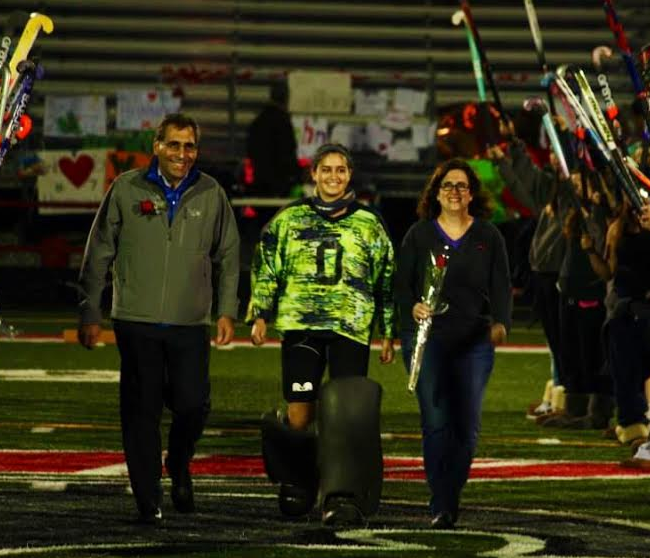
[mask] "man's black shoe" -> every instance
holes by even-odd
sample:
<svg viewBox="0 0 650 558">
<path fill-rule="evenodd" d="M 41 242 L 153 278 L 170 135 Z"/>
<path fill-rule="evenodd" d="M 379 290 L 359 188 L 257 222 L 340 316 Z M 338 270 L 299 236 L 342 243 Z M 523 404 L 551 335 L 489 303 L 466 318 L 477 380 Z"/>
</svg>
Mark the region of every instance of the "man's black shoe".
<svg viewBox="0 0 650 558">
<path fill-rule="evenodd" d="M 291 517 L 298 517 L 309 513 L 315 504 L 316 496 L 315 492 L 303 487 L 291 484 L 282 483 L 280 486 L 278 497 L 278 502 L 281 513 L 286 516 Z"/>
<path fill-rule="evenodd" d="M 156 507 L 146 510 L 141 510 L 139 514 L 138 521 L 139 524 L 146 525 L 154 526 L 159 525 L 162 521 L 162 513 L 160 507 Z"/>
<path fill-rule="evenodd" d="M 189 464 L 177 469 L 170 467 L 169 459 L 165 459 L 165 466 L 171 478 L 172 483 L 171 492 L 171 499 L 175 509 L 181 513 L 191 513 L 195 511 L 193 488 L 191 475 L 189 469 Z"/>
<path fill-rule="evenodd" d="M 341 496 L 334 496 L 328 498 L 323 510 L 322 521 L 324 525 L 333 526 L 358 526 L 365 525 L 367 522 L 358 506 L 356 504 L 353 498 Z"/>
<path fill-rule="evenodd" d="M 430 524 L 432 529 L 439 530 L 449 530 L 454 529 L 454 521 L 452 515 L 448 512 L 441 512 L 433 516 Z"/>
</svg>

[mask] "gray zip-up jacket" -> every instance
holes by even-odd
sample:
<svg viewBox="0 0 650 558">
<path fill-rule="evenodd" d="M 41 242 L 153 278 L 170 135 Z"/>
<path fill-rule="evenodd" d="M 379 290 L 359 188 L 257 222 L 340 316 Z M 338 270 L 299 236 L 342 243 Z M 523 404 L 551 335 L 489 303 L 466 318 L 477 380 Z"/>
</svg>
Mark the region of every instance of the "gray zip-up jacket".
<svg viewBox="0 0 650 558">
<path fill-rule="evenodd" d="M 95 218 L 88 238 L 80 273 L 82 296 L 80 307 L 82 324 L 101 323 L 100 301 L 108 271 L 112 269 L 113 279 L 112 317 L 120 320 L 181 325 L 210 324 L 213 293 L 213 275 L 217 286 L 217 315 L 237 318 L 237 290 L 239 274 L 239 236 L 233 212 L 223 189 L 214 179 L 202 173 L 181 197 L 175 217 L 170 226 L 166 209 L 150 211 L 142 208 L 141 202 L 152 202 L 160 208 L 165 206 L 165 198 L 159 186 L 145 179 L 146 169 L 127 171 L 116 179 L 105 196 Z"/>
<path fill-rule="evenodd" d="M 564 258 L 566 246 L 566 241 L 562 233 L 563 222 L 569 205 L 564 189 L 560 189 L 560 199 L 558 205 L 558 211 L 552 214 L 545 210 L 545 206 L 550 202 L 553 189 L 553 183 L 556 179 L 553 173 L 537 168 L 527 155 L 524 143 L 518 139 L 514 139 L 510 145 L 510 158 L 504 158 L 497 163 L 502 177 L 516 199 L 534 213 L 538 220 L 531 244 L 529 255 L 529 262 L 533 271 L 544 273 L 558 273 Z"/>
</svg>

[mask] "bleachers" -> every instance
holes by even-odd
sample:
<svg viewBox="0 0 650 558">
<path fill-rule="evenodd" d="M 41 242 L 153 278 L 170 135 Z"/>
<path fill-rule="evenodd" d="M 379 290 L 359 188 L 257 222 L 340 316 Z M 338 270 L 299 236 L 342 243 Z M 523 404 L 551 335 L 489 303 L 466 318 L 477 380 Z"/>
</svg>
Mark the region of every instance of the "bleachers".
<svg viewBox="0 0 650 558">
<path fill-rule="evenodd" d="M 114 117 L 114 91 L 127 87 L 152 87 L 163 83 L 183 88 L 184 108 L 202 122 L 209 152 L 215 160 L 233 161 L 241 156 L 244 131 L 267 97 L 269 84 L 293 69 L 334 69 L 352 72 L 355 86 L 377 87 L 411 86 L 430 90 L 436 106 L 475 98 L 475 88 L 464 31 L 453 27 L 449 18 L 459 5 L 452 1 L 386 2 L 365 0 L 352 2 L 177 0 L 48 0 L 45 12 L 56 21 L 54 34 L 39 38 L 47 78 L 38 83 L 31 108 L 38 134 L 44 95 L 105 94 L 109 99 L 109 120 Z M 507 108 L 515 110 L 526 96 L 539 92 L 539 73 L 522 1 L 475 1 L 472 8 Z M 549 64 L 574 63 L 590 69 L 591 50 L 599 44 L 613 44 L 600 2 L 578 2 L 536 1 Z M 618 10 L 632 44 L 638 46 L 646 42 L 650 16 L 647 0 L 617 1 Z M 2 17 L 14 9 L 35 10 L 43 3 L 36 0 L 2 0 Z M 627 96 L 627 79 L 620 68 L 610 80 L 615 91 Z M 357 116 L 338 116 L 332 121 L 359 122 Z"/>
</svg>

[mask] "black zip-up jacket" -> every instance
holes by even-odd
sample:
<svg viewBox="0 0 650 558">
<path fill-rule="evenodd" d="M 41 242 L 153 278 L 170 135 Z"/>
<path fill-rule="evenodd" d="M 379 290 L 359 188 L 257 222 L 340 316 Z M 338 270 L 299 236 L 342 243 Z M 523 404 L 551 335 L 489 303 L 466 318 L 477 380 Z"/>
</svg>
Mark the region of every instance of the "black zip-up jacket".
<svg viewBox="0 0 650 558">
<path fill-rule="evenodd" d="M 415 331 L 416 325 L 412 317 L 412 307 L 422 296 L 424 277 L 431 250 L 435 254 L 450 253 L 446 275 L 441 295 L 443 301 L 450 305 L 446 313 L 433 317 L 432 335 L 441 340 L 452 350 L 486 339 L 492 323 L 502 323 L 509 331 L 511 324 L 512 302 L 510 274 L 505 242 L 501 234 L 493 224 L 476 218 L 463 238 L 458 249 L 445 250 L 446 243 L 431 220 L 421 220 L 410 227 L 403 240 L 397 267 L 395 295 L 400 309 L 402 330 Z"/>
</svg>

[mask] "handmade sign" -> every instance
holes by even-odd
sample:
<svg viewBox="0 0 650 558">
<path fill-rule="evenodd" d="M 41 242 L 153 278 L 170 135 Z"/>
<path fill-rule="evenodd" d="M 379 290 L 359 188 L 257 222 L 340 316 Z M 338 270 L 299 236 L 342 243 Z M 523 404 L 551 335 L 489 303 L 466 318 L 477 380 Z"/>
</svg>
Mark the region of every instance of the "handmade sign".
<svg viewBox="0 0 650 558">
<path fill-rule="evenodd" d="M 288 80 L 290 93 L 289 110 L 293 113 L 315 114 L 322 113 L 350 113 L 353 95 L 351 85 L 351 75 L 343 72 L 319 71 L 291 71 Z"/>
<path fill-rule="evenodd" d="M 322 117 L 316 118 L 305 116 L 293 116 L 292 121 L 297 141 L 297 155 L 299 159 L 304 158 L 311 159 L 318 147 L 327 142 L 329 137 L 328 132 L 328 123 L 327 119 Z"/>
<path fill-rule="evenodd" d="M 93 135 L 102 136 L 106 135 L 106 98 L 102 96 L 57 96 L 47 95 L 45 99 L 44 124 L 44 135 L 52 137 L 79 137 L 87 135 Z"/>
<path fill-rule="evenodd" d="M 104 187 L 106 190 L 110 186 L 117 176 L 129 170 L 148 166 L 151 159 L 151 153 L 124 151 L 115 150 L 107 153 L 105 178 Z"/>
<path fill-rule="evenodd" d="M 39 176 L 37 183 L 38 202 L 45 202 L 87 204 L 83 207 L 39 207 L 39 213 L 46 214 L 92 213 L 96 211 L 96 204 L 100 202 L 104 193 L 107 149 L 98 149 L 73 152 L 66 150 L 51 150 L 38 152 L 38 156 L 44 164 L 46 170 L 44 175 Z"/>
<path fill-rule="evenodd" d="M 179 112 L 182 98 L 174 96 L 172 89 L 128 89 L 117 91 L 117 105 L 116 128 L 120 130 L 141 130 L 155 128 L 166 114 Z"/>
</svg>

